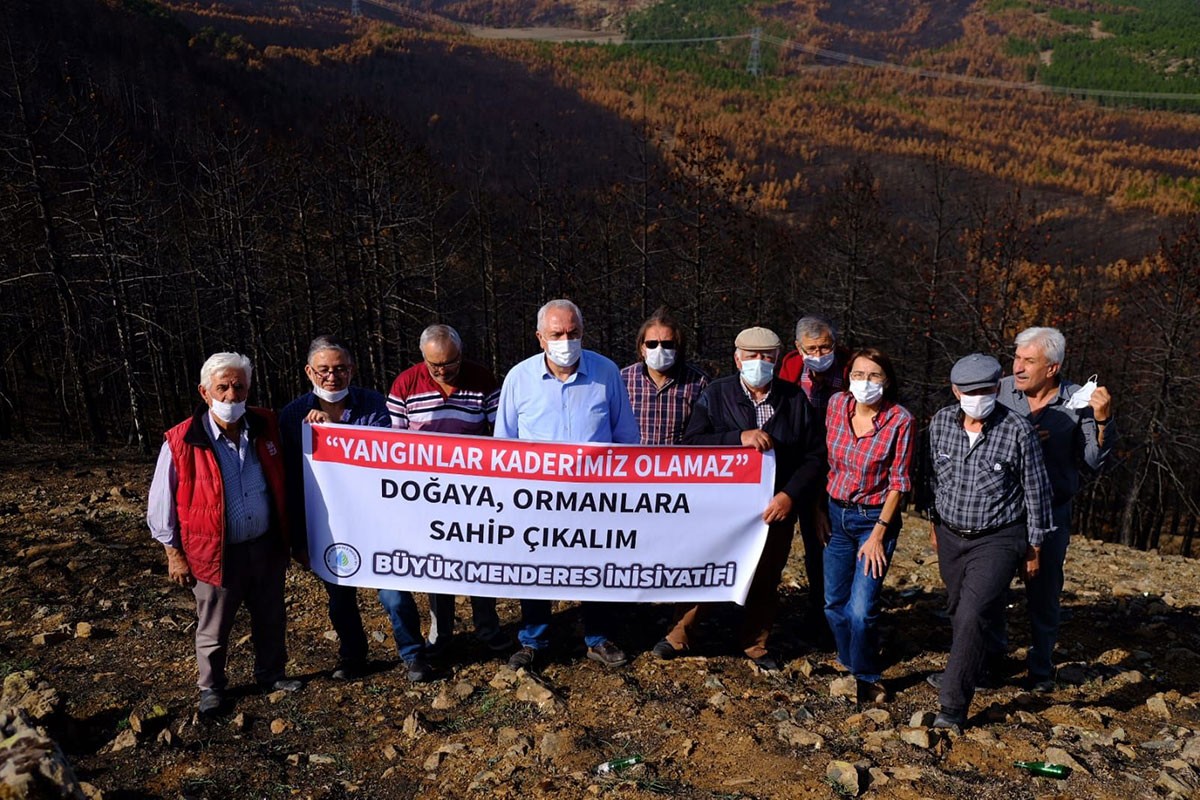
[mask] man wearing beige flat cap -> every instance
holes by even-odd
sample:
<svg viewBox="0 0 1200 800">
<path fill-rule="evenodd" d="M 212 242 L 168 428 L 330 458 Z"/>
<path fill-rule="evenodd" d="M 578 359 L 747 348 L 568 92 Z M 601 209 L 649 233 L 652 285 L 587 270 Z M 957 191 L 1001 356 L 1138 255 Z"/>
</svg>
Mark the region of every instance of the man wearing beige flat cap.
<svg viewBox="0 0 1200 800">
<path fill-rule="evenodd" d="M 823 489 L 827 468 L 823 420 L 817 415 L 798 386 L 775 378 L 775 367 L 781 355 L 781 341 L 773 331 L 760 327 L 744 329 L 735 339 L 733 357 L 738 372 L 712 382 L 699 397 L 683 436 L 683 444 L 752 447 L 761 452 L 773 450 L 776 458 L 775 493 L 761 515 L 768 528 L 767 539 L 747 596 L 738 642 L 744 653 L 765 673 L 780 670 L 779 657 L 767 648 L 768 639 L 777 611 L 779 582 L 790 551 L 797 510 L 813 492 Z M 678 608 L 672 629 L 653 649 L 658 658 L 673 658 L 691 647 L 690 636 L 701 608 Z"/>
</svg>

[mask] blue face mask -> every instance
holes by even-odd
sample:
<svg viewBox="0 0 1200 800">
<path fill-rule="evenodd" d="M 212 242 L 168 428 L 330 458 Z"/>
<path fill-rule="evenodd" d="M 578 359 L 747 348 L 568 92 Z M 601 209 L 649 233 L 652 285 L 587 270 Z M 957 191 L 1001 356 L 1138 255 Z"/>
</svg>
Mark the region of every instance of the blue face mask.
<svg viewBox="0 0 1200 800">
<path fill-rule="evenodd" d="M 831 352 L 824 355 L 818 356 L 811 356 L 805 355 L 803 358 L 805 364 L 810 370 L 820 373 L 827 371 L 833 364 L 835 359 L 835 353 Z"/>
<path fill-rule="evenodd" d="M 761 388 L 765 386 L 772 380 L 774 369 L 774 363 L 763 359 L 743 359 L 741 363 L 740 372 L 742 378 L 749 387 L 756 388 Z"/>
</svg>

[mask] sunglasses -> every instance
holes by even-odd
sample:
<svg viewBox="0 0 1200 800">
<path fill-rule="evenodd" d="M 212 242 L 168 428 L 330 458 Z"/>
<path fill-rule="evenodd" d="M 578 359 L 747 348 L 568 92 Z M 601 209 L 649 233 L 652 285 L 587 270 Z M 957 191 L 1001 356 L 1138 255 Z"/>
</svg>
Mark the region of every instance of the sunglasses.
<svg viewBox="0 0 1200 800">
<path fill-rule="evenodd" d="M 658 340 L 646 339 L 643 343 L 647 349 L 656 349 L 661 345 L 664 349 L 671 350 L 676 350 L 676 343 L 672 340 Z"/>
</svg>

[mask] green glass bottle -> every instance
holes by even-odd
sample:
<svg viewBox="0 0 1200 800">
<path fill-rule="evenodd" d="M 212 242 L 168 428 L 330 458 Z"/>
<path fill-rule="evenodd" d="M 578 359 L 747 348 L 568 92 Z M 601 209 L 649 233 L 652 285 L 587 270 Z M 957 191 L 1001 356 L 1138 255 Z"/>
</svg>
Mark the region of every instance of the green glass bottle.
<svg viewBox="0 0 1200 800">
<path fill-rule="evenodd" d="M 601 764 L 596 768 L 596 773 L 600 775 L 610 774 L 619 772 L 627 768 L 642 762 L 643 758 L 640 754 L 633 755 L 608 761 Z"/>
<path fill-rule="evenodd" d="M 1070 768 L 1064 765 L 1057 764 L 1040 761 L 1015 761 L 1014 765 L 1031 773 L 1036 775 L 1060 779 L 1066 778 L 1070 772 Z"/>
</svg>

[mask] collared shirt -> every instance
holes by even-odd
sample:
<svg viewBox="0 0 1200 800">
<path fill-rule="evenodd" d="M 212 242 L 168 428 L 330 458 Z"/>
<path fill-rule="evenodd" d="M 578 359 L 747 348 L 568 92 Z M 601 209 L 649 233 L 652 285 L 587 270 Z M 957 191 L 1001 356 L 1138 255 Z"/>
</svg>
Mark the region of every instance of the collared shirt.
<svg viewBox="0 0 1200 800">
<path fill-rule="evenodd" d="M 837 500 L 865 505 L 882 505 L 890 491 L 909 492 L 911 488 L 911 473 L 913 430 L 913 416 L 902 406 L 885 400 L 872 421 L 872 430 L 860 438 L 854 433 L 852 420 L 858 403 L 848 391 L 832 396 L 826 415 L 826 440 L 830 470 L 827 484 L 829 496 Z"/>
<path fill-rule="evenodd" d="M 695 402 L 710 380 L 703 372 L 686 363 L 669 372 L 667 380 L 661 388 L 651 379 L 643 362 L 637 362 L 622 369 L 621 373 L 633 411 L 641 432 L 641 443 L 648 445 L 676 445 L 680 443 Z"/>
<path fill-rule="evenodd" d="M 1106 426 L 1103 445 L 1099 441 L 1099 430 L 1091 408 L 1071 409 L 1066 405 L 1071 395 L 1081 387 L 1065 381 L 1061 382 L 1055 395 L 1050 402 L 1035 414 L 1031 413 L 1028 397 L 1016 387 L 1012 375 L 1001 379 L 998 402 L 1024 416 L 1037 428 L 1048 433 L 1048 437 L 1042 441 L 1042 450 L 1053 493 L 1053 503 L 1057 506 L 1067 502 L 1078 492 L 1082 481 L 1081 473 L 1089 474 L 1098 472 L 1103 468 L 1117 437 L 1115 428 L 1111 423 Z"/>
<path fill-rule="evenodd" d="M 232 544 L 253 540 L 266 533 L 270 523 L 270 503 L 269 490 L 255 450 L 250 441 L 247 425 L 243 423 L 236 442 L 225 435 L 214 423 L 209 412 L 203 415 L 203 425 L 214 448 L 214 455 L 221 472 L 225 507 L 225 542 Z M 175 497 L 178 486 L 178 477 L 169 445 L 165 441 L 160 450 L 148 498 L 147 521 L 154 539 L 165 545 L 179 547 L 178 522 Z"/>
<path fill-rule="evenodd" d="M 814 381 L 813 372 L 806 364 L 802 355 L 796 349 L 785 353 L 779 364 L 777 372 L 779 379 L 793 383 L 801 387 L 810 403 L 820 414 L 824 414 L 833 395 L 845 389 L 845 359 L 840 350 L 832 366 L 824 372 L 820 373 L 821 378 L 820 382 Z"/>
<path fill-rule="evenodd" d="M 494 432 L 496 437 L 542 441 L 619 443 L 638 444 L 642 440 L 619 369 L 611 360 L 589 350 L 583 350 L 576 371 L 562 382 L 548 370 L 543 352 L 517 363 L 505 377 L 501 391 Z"/>
<path fill-rule="evenodd" d="M 461 365 L 453 392 L 448 395 L 432 377 L 424 362 L 416 364 L 399 374 L 392 385 L 387 401 L 392 427 L 399 429 L 423 430 L 454 434 L 489 435 L 495 419 L 500 390 L 499 384 L 491 371 L 479 364 L 464 360 Z"/>
<path fill-rule="evenodd" d="M 963 425 L 964 414 L 958 405 L 944 407 L 932 417 L 929 432 L 930 465 L 929 480 L 936 515 L 951 527 L 969 530 L 993 529 L 1025 521 L 1029 543 L 1038 547 L 1053 527 L 1051 512 L 1051 490 L 1037 434 L 1027 420 L 998 403 L 992 413 L 984 421 L 982 435 L 972 446 Z"/>
<path fill-rule="evenodd" d="M 754 409 L 757 428 L 762 429 L 770 420 L 774 416 L 775 408 L 770 402 L 773 389 L 773 381 L 772 388 L 760 399 L 755 399 L 748 386 L 739 377 L 739 386 L 744 394 L 748 399 Z"/>
<path fill-rule="evenodd" d="M 297 397 L 279 413 L 280 438 L 283 449 L 288 519 L 292 529 L 290 536 L 294 546 L 300 548 L 300 539 L 306 537 L 306 513 L 303 489 L 303 456 L 301 435 L 303 421 L 310 411 L 321 409 L 319 398 L 311 391 Z M 375 427 L 390 427 L 391 422 L 384 396 L 378 392 L 362 387 L 351 385 L 345 401 L 345 408 L 341 419 L 333 422 L 341 424 Z"/>
</svg>

